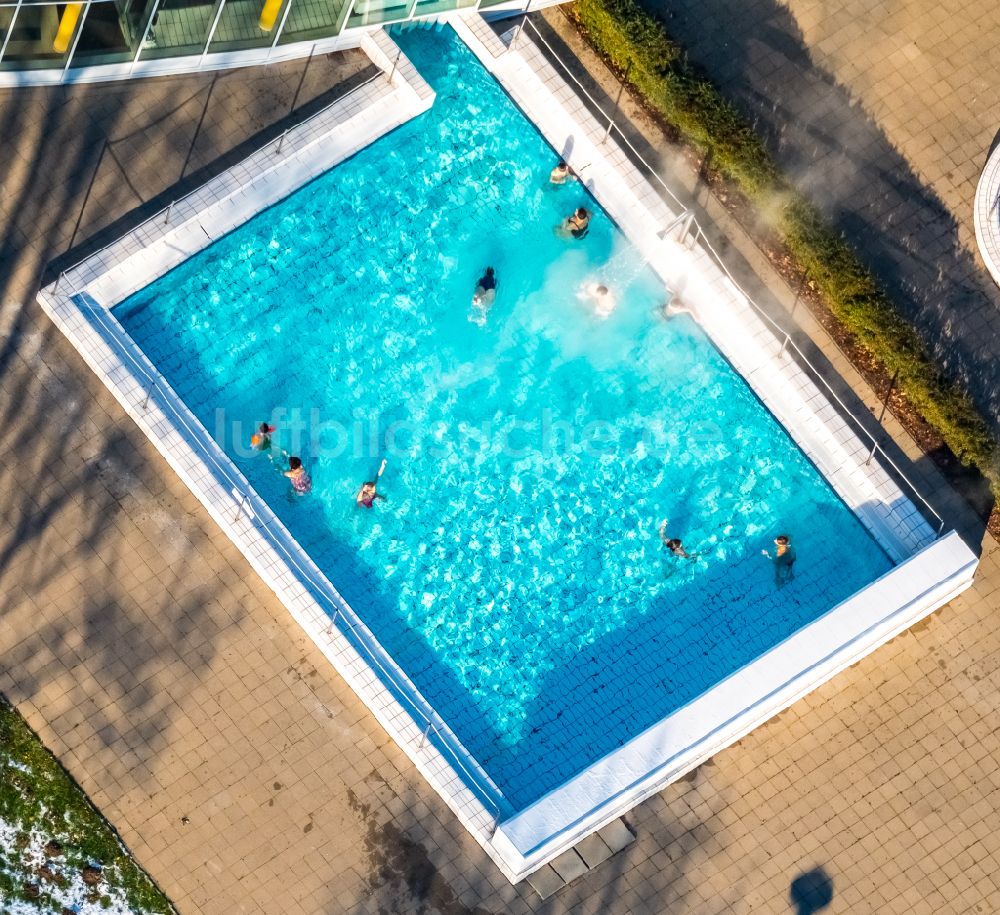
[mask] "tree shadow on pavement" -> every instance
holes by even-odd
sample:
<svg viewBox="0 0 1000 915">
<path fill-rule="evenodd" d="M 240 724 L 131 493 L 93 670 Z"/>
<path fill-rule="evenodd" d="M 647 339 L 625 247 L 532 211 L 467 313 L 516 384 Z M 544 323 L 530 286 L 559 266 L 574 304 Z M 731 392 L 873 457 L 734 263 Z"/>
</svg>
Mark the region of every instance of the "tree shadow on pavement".
<svg viewBox="0 0 1000 915">
<path fill-rule="evenodd" d="M 985 415 L 1000 426 L 1000 361 L 995 358 L 996 341 L 1000 338 L 1000 293 L 967 245 L 973 244 L 967 225 L 963 243 L 961 227 L 931 186 L 927 185 L 846 87 L 814 62 L 800 28 L 786 6 L 773 0 L 759 0 L 740 8 L 724 0 L 643 0 L 645 7 L 665 20 L 668 32 L 687 50 L 690 58 L 738 106 L 761 133 L 786 173 L 828 216 L 884 285 L 903 313 L 919 327 L 931 352 L 947 373 L 964 384 Z M 985 159 L 986 149 L 972 151 Z"/>
<path fill-rule="evenodd" d="M 811 366 L 789 351 L 789 358 L 795 358 L 804 372 L 823 386 L 829 385 L 846 409 L 834 405 L 852 428 L 858 420 L 869 435 L 874 436 L 882 451 L 909 477 L 945 520 L 947 529 L 956 529 L 973 549 L 978 549 L 995 501 L 989 484 L 977 469 L 963 466 L 948 452 L 923 454 L 915 459 L 909 457 L 881 427 L 861 396 L 862 388 L 855 389 L 805 332 L 797 330 L 796 319 L 777 301 L 774 292 L 745 251 L 755 245 L 748 233 L 743 243 L 735 242 L 715 223 L 702 204 L 706 190 L 701 180 L 690 177 L 691 165 L 673 139 L 665 136 L 660 125 L 626 95 L 620 108 L 628 117 L 616 117 L 618 129 L 637 153 L 625 146 L 625 155 L 644 173 L 652 165 L 674 194 L 695 212 L 706 236 L 743 289 L 776 324 L 791 331 L 792 338 L 805 355 Z M 532 21 L 552 50 L 542 47 L 542 54 L 562 73 L 567 65 L 591 98 L 582 97 L 583 105 L 599 118 L 616 109 L 617 80 L 609 95 L 607 81 L 577 58 L 564 36 L 574 41 L 575 29 L 562 27 L 558 14 L 548 18 L 537 17 Z M 883 466 L 907 494 L 913 494 L 909 484 L 889 467 Z M 941 487 L 938 473 L 942 473 L 960 497 L 948 487 Z M 940 519 L 925 511 L 928 520 L 936 530 Z M 766 257 L 757 246 L 758 261 Z"/>
<path fill-rule="evenodd" d="M 511 915 L 571 913 L 575 915 L 606 915 L 610 913 L 684 911 L 686 903 L 701 904 L 699 874 L 689 866 L 691 853 L 709 846 L 725 847 L 727 828 L 718 814 L 728 806 L 725 791 L 705 790 L 718 772 L 712 759 L 636 807 L 628 816 L 628 825 L 637 838 L 627 847 L 542 900 L 525 879 L 514 886 L 489 862 L 468 831 L 455 829 L 453 817 L 439 797 L 425 790 L 414 792 L 411 784 L 373 768 L 360 786 L 347 792 L 349 807 L 362 828 L 365 863 L 356 887 L 335 889 L 356 896 L 351 912 L 387 915 Z M 745 888 L 734 886 L 729 901 L 736 902 Z M 328 911 L 337 911 L 331 899 Z"/>
<path fill-rule="evenodd" d="M 3 510 L 0 531 L 0 687 L 129 842 L 142 862 L 178 840 L 197 809 L 205 819 L 231 804 L 228 783 L 276 764 L 231 719 L 261 712 L 246 697 L 270 676 L 268 630 L 274 599 L 48 318 L 34 300 L 47 265 L 73 245 L 81 256 L 143 218 L 143 214 L 281 133 L 295 99 L 300 117 L 364 78 L 368 58 L 350 53 L 313 59 L 307 80 L 303 60 L 269 68 L 115 83 L 0 90 L 0 128 L 6 159 L 0 215 L 0 423 L 9 446 L 0 458 Z M 174 868 L 153 874 L 175 900 L 198 875 Z M 169 798 L 184 797 L 189 809 L 174 809 Z M 185 789 L 164 790 L 185 777 Z M 226 752 L 239 761 L 227 769 Z"/>
</svg>

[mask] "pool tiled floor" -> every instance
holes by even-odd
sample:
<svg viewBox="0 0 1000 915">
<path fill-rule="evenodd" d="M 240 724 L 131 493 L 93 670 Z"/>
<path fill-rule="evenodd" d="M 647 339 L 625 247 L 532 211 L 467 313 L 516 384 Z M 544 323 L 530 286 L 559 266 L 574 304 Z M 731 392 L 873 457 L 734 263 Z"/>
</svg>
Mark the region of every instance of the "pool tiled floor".
<svg viewBox="0 0 1000 915">
<path fill-rule="evenodd" d="M 0 415 L 8 446 L 0 459 L 4 511 L 0 531 L 0 687 L 14 701 L 184 913 L 440 912 L 723 913 L 791 911 L 790 885 L 798 875 L 821 866 L 833 881 L 833 910 L 857 914 L 1000 912 L 1000 839 L 995 828 L 1000 772 L 1000 629 L 1000 549 L 987 539 L 976 585 L 914 632 L 904 634 L 629 815 L 636 842 L 542 903 L 526 882 L 511 888 L 399 752 L 32 301 L 43 262 L 171 186 L 186 163 L 188 175 L 283 117 L 300 81 L 302 61 L 259 70 L 102 86 L 0 92 L 0 135 L 17 138 L 0 201 Z M 346 78 L 351 61 L 326 57 L 312 61 L 300 102 Z M 199 142 L 187 155 L 200 120 Z"/>
</svg>

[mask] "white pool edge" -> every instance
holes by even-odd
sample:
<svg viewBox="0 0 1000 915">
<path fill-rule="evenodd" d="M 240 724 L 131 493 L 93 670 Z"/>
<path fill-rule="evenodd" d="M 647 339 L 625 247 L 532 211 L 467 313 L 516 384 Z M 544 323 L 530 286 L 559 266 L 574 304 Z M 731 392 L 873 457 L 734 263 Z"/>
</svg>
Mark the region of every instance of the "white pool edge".
<svg viewBox="0 0 1000 915">
<path fill-rule="evenodd" d="M 598 122 L 558 71 L 536 49 L 529 29 L 521 32 L 515 51 L 510 51 L 484 20 L 452 15 L 448 22 L 544 136 L 580 173 L 588 189 L 672 292 L 698 313 L 703 330 L 843 500 L 850 507 L 891 558 L 898 563 L 935 539 L 935 531 L 877 461 L 868 462 L 870 448 L 837 412 L 827 395 L 794 360 L 782 355 L 782 346 L 774 332 L 703 247 L 659 236 L 683 214 L 671 209 L 648 179 L 606 135 L 606 124 Z"/>
<path fill-rule="evenodd" d="M 727 352 L 725 332 L 739 312 L 739 292 L 710 274 L 704 288 L 735 297 L 735 311 L 716 310 L 712 301 L 704 303 L 706 328 L 724 353 L 792 433 L 828 478 L 841 474 L 848 490 L 894 498 L 887 510 L 872 513 L 898 558 L 924 550 L 823 617 L 844 625 L 861 612 L 867 621 L 893 619 L 861 643 L 856 637 L 806 676 L 800 665 L 769 681 L 759 666 L 766 655 L 521 812 L 507 818 L 495 833 L 496 817 L 396 699 L 303 582 L 321 590 L 347 616 L 350 609 L 108 311 L 110 307 L 247 219 L 430 105 L 433 95 L 403 57 L 390 89 L 361 91 L 339 115 L 286 138 L 288 158 L 245 162 L 218 176 L 177 207 L 169 225 L 143 225 L 39 293 L 39 301 L 97 374 L 410 759 L 507 876 L 515 882 L 690 769 L 954 596 L 970 584 L 977 560 L 954 533 L 938 540 L 880 467 L 881 478 L 854 468 L 859 454 L 848 438 L 829 454 L 830 433 L 818 390 L 796 382 L 791 392 L 768 390 L 766 378 L 773 340 L 752 331 L 753 347 L 735 346 L 735 358 Z M 676 258 L 688 258 L 685 297 L 692 302 L 699 290 L 692 285 L 707 257 L 655 239 L 659 219 L 649 194 L 634 195 L 635 183 L 613 180 L 621 153 L 610 146 L 608 162 L 594 160 L 608 176 L 594 181 L 593 192 L 668 283 L 677 283 Z M 758 701 L 747 707 L 744 688 L 742 710 L 697 740 L 682 724 L 691 707 L 726 712 L 719 701 L 732 681 L 769 687 Z M 487 793 L 495 788 L 446 726 L 439 726 L 439 737 L 457 762 Z M 390 69 L 395 47 L 385 32 L 375 32 L 361 45 L 385 69 Z M 474 34 L 482 20 L 461 21 L 455 27 L 480 58 L 491 51 Z M 904 586 L 927 571 L 939 584 L 918 594 Z M 381 672 L 420 696 L 390 658 L 393 670 Z M 889 614 L 871 605 L 888 594 L 897 602 Z M 810 632 L 812 625 L 771 651 L 778 653 Z M 517 51 L 504 66 L 531 69 Z M 567 117 L 554 99 L 547 102 L 555 119 Z M 361 626 L 360 639 L 375 639 Z"/>
<path fill-rule="evenodd" d="M 529 873 L 697 766 L 964 591 L 971 584 L 978 560 L 956 533 L 950 532 L 886 575 L 629 742 L 502 824 L 493 842 L 508 843 L 507 856 L 519 856 Z"/>
</svg>

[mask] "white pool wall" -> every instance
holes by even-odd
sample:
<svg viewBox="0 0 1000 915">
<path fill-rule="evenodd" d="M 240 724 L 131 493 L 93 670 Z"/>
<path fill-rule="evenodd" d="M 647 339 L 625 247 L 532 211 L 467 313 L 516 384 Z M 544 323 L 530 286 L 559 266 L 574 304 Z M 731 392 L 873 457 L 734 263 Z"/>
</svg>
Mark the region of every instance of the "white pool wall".
<svg viewBox="0 0 1000 915">
<path fill-rule="evenodd" d="M 286 135 L 279 153 L 277 141 L 203 185 L 170 209 L 144 223 L 66 272 L 39 292 L 38 302 L 264 581 L 473 836 L 487 848 L 500 816 L 500 791 L 390 657 L 115 318 L 111 308 L 305 183 L 429 108 L 435 95 L 385 31 L 376 31 L 361 46 L 385 72 Z M 430 713 L 435 733 L 427 734 L 427 719 L 418 710 Z M 411 699 L 401 704 L 387 682 Z"/>
<path fill-rule="evenodd" d="M 707 332 L 900 566 L 764 656 L 519 813 L 505 808 L 497 829 L 498 790 L 444 724 L 435 718 L 436 737 L 425 740 L 422 697 L 112 316 L 110 308 L 247 219 L 430 105 L 434 95 L 403 56 L 392 79 L 369 84 L 321 117 L 289 132 L 280 155 L 271 147 L 214 179 L 175 207 L 169 220 L 146 223 L 39 293 L 41 304 L 331 662 L 509 879 L 517 881 L 739 737 L 968 586 L 977 560 L 954 533 L 940 539 L 875 461 L 865 468 L 866 451 L 822 394 L 791 361 L 780 360 L 774 336 L 706 252 L 659 239 L 657 233 L 673 215 L 616 146 L 599 144 L 603 131 L 527 39 L 511 54 L 479 18 L 448 17 L 459 33 L 558 150 L 574 136 L 574 162 L 585 155 L 587 185 L 674 292 L 698 310 Z M 398 49 L 385 32 L 373 32 L 366 50 L 383 68 L 390 70 Z M 385 685 L 387 679 L 413 699 L 404 708 Z"/>
<path fill-rule="evenodd" d="M 513 52 L 481 18 L 451 17 L 448 21 L 550 143 L 577 170 L 586 186 L 677 298 L 697 312 L 702 328 L 869 530 L 895 563 L 933 541 L 936 532 L 876 460 L 865 464 L 871 450 L 795 360 L 780 354 L 781 340 L 701 244 L 689 245 L 659 235 L 684 213 L 665 204 L 661 195 L 611 138 L 605 142 L 607 124 L 598 122 L 555 66 L 549 63 L 534 43 L 530 27 L 521 30 Z"/>
</svg>

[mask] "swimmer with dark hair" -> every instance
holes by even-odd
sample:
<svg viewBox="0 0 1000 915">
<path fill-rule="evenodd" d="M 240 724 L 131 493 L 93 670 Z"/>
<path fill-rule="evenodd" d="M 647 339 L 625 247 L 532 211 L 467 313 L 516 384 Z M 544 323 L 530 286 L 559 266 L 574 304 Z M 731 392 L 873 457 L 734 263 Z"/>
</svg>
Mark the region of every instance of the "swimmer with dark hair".
<svg viewBox="0 0 1000 915">
<path fill-rule="evenodd" d="M 660 539 L 674 557 L 689 559 L 693 558 L 684 548 L 681 540 L 677 538 L 667 538 L 666 533 L 667 519 L 664 519 L 659 528 L 659 533 Z"/>
<path fill-rule="evenodd" d="M 489 307 L 495 299 L 497 286 L 497 281 L 494 268 L 491 266 L 487 266 L 482 276 L 478 279 L 476 287 L 473 294 L 472 305 L 479 307 Z"/>
<path fill-rule="evenodd" d="M 290 480 L 293 491 L 298 495 L 303 495 L 307 494 L 311 491 L 312 483 L 311 478 L 306 472 L 299 457 L 291 456 L 289 459 L 289 469 L 282 474 Z"/>
<path fill-rule="evenodd" d="M 385 499 L 385 496 L 377 492 L 377 485 L 378 481 L 385 469 L 387 461 L 383 459 L 374 480 L 365 482 L 357 494 L 356 499 L 356 505 L 369 509 L 373 508 L 375 499 Z"/>
<path fill-rule="evenodd" d="M 780 535 L 773 540 L 776 547 L 776 554 L 772 557 L 768 550 L 762 550 L 762 555 L 770 559 L 774 566 L 776 587 L 781 588 L 794 579 L 794 564 L 797 558 L 795 550 L 788 535 Z"/>
<path fill-rule="evenodd" d="M 271 434 L 276 431 L 276 427 L 263 421 L 259 426 L 257 430 L 251 438 L 251 445 L 255 450 L 264 451 L 270 449 L 271 445 Z"/>
<path fill-rule="evenodd" d="M 488 311 L 495 301 L 497 284 L 494 268 L 491 266 L 487 266 L 483 275 L 478 281 L 472 299 L 472 312 L 468 319 L 481 326 L 485 324 Z"/>
<path fill-rule="evenodd" d="M 568 179 L 575 177 L 569 165 L 564 161 L 560 161 L 552 170 L 549 177 L 550 183 L 554 185 L 564 185 Z"/>
<path fill-rule="evenodd" d="M 584 207 L 579 207 L 575 212 L 564 221 L 559 230 L 562 235 L 571 237 L 578 240 L 583 239 L 589 231 L 589 227 L 591 219 L 591 213 Z"/>
</svg>

